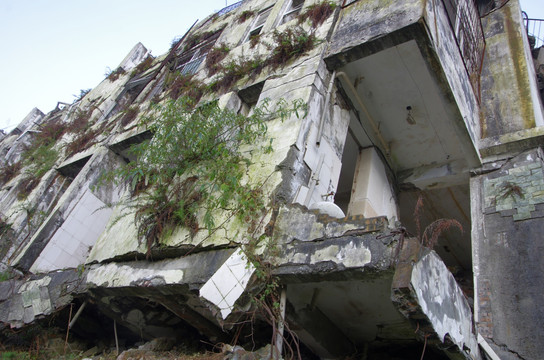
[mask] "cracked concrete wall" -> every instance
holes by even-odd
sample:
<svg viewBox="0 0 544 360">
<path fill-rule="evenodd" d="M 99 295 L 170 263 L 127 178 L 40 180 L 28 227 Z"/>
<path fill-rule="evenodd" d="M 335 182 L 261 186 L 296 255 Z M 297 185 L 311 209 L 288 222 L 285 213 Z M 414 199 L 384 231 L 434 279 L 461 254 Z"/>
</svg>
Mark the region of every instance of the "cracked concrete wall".
<svg viewBox="0 0 544 360">
<path fill-rule="evenodd" d="M 76 294 L 83 290 L 82 283 L 85 279 L 73 269 L 67 271 L 53 272 L 49 274 L 33 277 L 29 279 L 17 280 L 11 280 L 0 282 L 0 329 L 8 324 L 12 327 L 17 328 L 21 327 L 34 321 L 39 318 L 43 318 L 68 305 Z"/>
<path fill-rule="evenodd" d="M 544 229 L 544 179 L 543 175 L 544 161 L 543 151 L 539 148 L 523 153 L 509 160 L 492 163 L 488 172 L 471 179 L 471 193 L 473 253 L 473 261 L 475 284 L 475 316 L 479 331 L 487 340 L 502 359 L 539 359 L 544 350 L 544 342 L 537 340 L 544 338 L 544 312 L 540 304 L 544 290 L 544 261 L 541 255 L 544 251 L 544 246 L 541 240 Z"/>
<path fill-rule="evenodd" d="M 27 271 L 35 264 L 35 270 L 41 269 L 46 271 L 68 267 L 73 267 L 82 264 L 86 258 L 98 235 L 92 230 L 93 236 L 77 236 L 78 231 L 83 231 L 82 227 L 77 227 L 77 222 L 85 222 L 87 227 L 93 223 L 89 220 L 96 216 L 95 220 L 101 220 L 95 225 L 103 227 L 110 211 L 106 211 L 106 219 L 100 219 L 96 211 L 103 208 L 99 205 L 97 208 L 96 203 L 110 204 L 118 199 L 117 189 L 110 187 L 108 198 L 100 199 L 94 195 L 89 195 L 96 199 L 95 204 L 91 206 L 94 214 L 90 213 L 91 209 L 87 205 L 85 211 L 76 213 L 71 218 L 71 214 L 88 191 L 96 185 L 103 170 L 117 166 L 122 160 L 106 148 L 102 148 L 88 161 L 75 179 L 61 197 L 55 207 L 28 241 L 13 260 L 15 266 Z M 40 260 L 40 256 L 52 239 L 56 239 L 60 247 L 64 249 L 63 242 L 69 242 L 72 246 L 76 242 L 83 242 L 88 245 L 79 244 L 69 252 L 61 252 L 51 249 L 46 251 L 50 256 L 45 255 Z M 76 265 L 70 256 L 78 252 Z M 71 234 L 66 233 L 67 226 L 72 226 Z M 69 220 L 64 230 L 61 228 L 67 220 Z M 96 194 L 101 197 L 100 191 Z M 39 259 L 37 264 L 34 263 Z"/>
</svg>

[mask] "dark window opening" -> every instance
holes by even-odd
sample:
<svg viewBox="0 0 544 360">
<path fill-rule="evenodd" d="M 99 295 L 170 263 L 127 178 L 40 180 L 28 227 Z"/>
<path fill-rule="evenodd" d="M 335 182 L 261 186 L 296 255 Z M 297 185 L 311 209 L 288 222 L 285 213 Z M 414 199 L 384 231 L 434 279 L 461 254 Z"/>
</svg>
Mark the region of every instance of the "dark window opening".
<svg viewBox="0 0 544 360">
<path fill-rule="evenodd" d="M 151 131 L 147 130 L 143 132 L 130 137 L 117 143 L 110 146 L 110 150 L 111 150 L 115 153 L 123 158 L 127 162 L 134 161 L 136 157 L 134 153 L 131 149 L 132 146 L 140 144 L 146 141 L 151 139 L 153 135 Z"/>
<path fill-rule="evenodd" d="M 65 165 L 57 169 L 58 172 L 63 175 L 70 178 L 74 179 L 79 173 L 83 168 L 88 161 L 90 159 L 91 155 L 85 157 L 68 164 Z"/>
<path fill-rule="evenodd" d="M 238 94 L 243 103 L 242 108 L 242 113 L 247 115 L 249 112 L 257 103 L 264 86 L 264 81 L 257 83 L 247 87 L 239 91 Z"/>
</svg>

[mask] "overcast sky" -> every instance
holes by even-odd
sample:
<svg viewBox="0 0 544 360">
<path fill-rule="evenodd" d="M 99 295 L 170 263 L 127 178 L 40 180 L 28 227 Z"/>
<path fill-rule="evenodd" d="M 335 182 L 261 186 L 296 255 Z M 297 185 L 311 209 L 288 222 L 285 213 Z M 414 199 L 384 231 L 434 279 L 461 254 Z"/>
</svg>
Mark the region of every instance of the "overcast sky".
<svg viewBox="0 0 544 360">
<path fill-rule="evenodd" d="M 46 113 L 52 110 L 58 101 L 71 103 L 82 89 L 93 88 L 104 79 L 107 68 L 115 69 L 136 43 L 141 42 L 156 56 L 161 55 L 169 49 L 172 39 L 183 35 L 195 20 L 204 18 L 215 11 L 232 4 L 238 0 L 145 0 L 0 0 L 0 129 L 11 130 L 35 107 Z M 544 0 L 521 0 L 522 7 L 530 17 L 544 19 Z"/>
</svg>

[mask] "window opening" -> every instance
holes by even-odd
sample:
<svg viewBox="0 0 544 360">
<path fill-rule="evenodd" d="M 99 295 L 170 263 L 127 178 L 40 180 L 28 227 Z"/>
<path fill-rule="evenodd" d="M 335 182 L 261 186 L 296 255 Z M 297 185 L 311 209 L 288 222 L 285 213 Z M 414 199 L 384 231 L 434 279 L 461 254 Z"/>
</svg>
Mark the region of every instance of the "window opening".
<svg viewBox="0 0 544 360">
<path fill-rule="evenodd" d="M 246 42 L 259 35 L 261 32 L 267 19 L 270 14 L 272 10 L 272 7 L 268 7 L 270 8 L 265 9 L 258 14 L 253 23 L 248 34 L 245 39 L 244 42 Z"/>
<path fill-rule="evenodd" d="M 242 112 L 247 115 L 250 111 L 257 103 L 264 86 L 264 81 L 262 81 L 247 87 L 239 91 L 238 94 L 243 103 Z"/>
<path fill-rule="evenodd" d="M 219 31 L 209 37 L 192 48 L 182 53 L 177 57 L 176 62 L 175 70 L 179 71 L 183 75 L 191 75 L 195 73 L 198 69 L 200 65 L 205 59 L 207 55 L 210 50 L 215 44 L 221 33 L 221 31 Z"/>
<path fill-rule="evenodd" d="M 280 23 L 280 25 L 285 23 L 295 18 L 300 12 L 303 6 L 304 2 L 304 0 L 291 0 L 291 1 L 284 14 Z"/>
</svg>

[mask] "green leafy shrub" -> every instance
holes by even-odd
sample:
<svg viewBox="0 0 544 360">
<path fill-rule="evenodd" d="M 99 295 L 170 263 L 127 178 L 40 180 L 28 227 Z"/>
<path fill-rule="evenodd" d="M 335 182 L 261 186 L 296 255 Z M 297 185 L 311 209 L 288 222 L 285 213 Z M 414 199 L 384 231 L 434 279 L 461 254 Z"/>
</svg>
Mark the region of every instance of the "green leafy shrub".
<svg viewBox="0 0 544 360">
<path fill-rule="evenodd" d="M 265 202 L 262 192 L 262 183 L 248 181 L 246 175 L 251 162 L 240 149 L 245 146 L 254 146 L 263 142 L 267 131 L 266 120 L 270 115 L 266 105 L 255 109 L 252 116 L 247 117 L 218 107 L 216 101 L 193 109 L 193 99 L 181 98 L 169 101 L 159 107 L 154 118 L 145 120 L 155 135 L 153 139 L 133 147 L 132 150 L 137 160 L 105 175 L 101 181 L 129 182 L 132 190 L 139 194 L 127 206 L 134 208 L 140 238 L 145 240 L 149 257 L 152 246 L 178 226 L 188 228 L 193 235 L 202 229 L 212 232 L 217 227 L 215 214 L 219 211 L 227 211 L 229 219 L 234 217 L 247 224 L 249 229 L 255 228 L 256 223 L 265 211 Z M 302 106 L 298 103 L 288 110 L 282 102 L 272 116 L 287 117 Z M 261 151 L 271 151 L 268 145 Z"/>
<path fill-rule="evenodd" d="M 52 168 L 58 158 L 58 153 L 53 147 L 54 143 L 50 143 L 41 145 L 36 148 L 32 148 L 32 150 L 24 152 L 22 157 L 24 165 L 30 169 L 30 174 L 36 178 L 40 178 Z"/>
<path fill-rule="evenodd" d="M 55 144 L 62 136 L 66 131 L 66 125 L 58 120 L 45 123 L 39 126 L 39 130 L 36 134 L 31 144 L 25 150 L 22 154 L 21 162 L 25 169 L 25 178 L 18 185 L 19 193 L 18 198 L 25 198 L 38 184 L 40 179 L 50 170 L 51 170 L 58 159 L 59 154 L 55 148 Z"/>
</svg>

